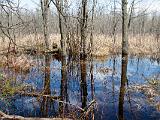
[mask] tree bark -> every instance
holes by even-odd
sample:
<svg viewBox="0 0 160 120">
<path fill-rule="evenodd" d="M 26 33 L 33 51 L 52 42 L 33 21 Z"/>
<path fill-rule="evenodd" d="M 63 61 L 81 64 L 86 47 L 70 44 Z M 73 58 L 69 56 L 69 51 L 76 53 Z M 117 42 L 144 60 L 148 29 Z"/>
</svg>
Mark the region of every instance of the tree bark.
<svg viewBox="0 0 160 120">
<path fill-rule="evenodd" d="M 87 0 L 82 0 L 82 11 L 81 16 L 82 14 L 81 23 L 81 59 L 85 59 L 86 55 L 86 49 L 85 51 L 86 47 L 86 42 L 87 34 L 86 36 L 87 30 L 87 17 L 88 19 L 87 10 Z"/>
<path fill-rule="evenodd" d="M 62 13 L 63 15 L 65 11 L 64 10 L 64 1 L 62 0 L 56 0 L 56 5 L 58 13 L 59 21 L 59 27 L 61 38 L 60 42 L 61 46 L 61 61 L 62 65 L 61 74 L 62 78 L 61 79 L 61 90 L 60 95 L 61 93 L 61 99 L 59 100 L 63 101 L 67 100 L 65 99 L 67 95 L 67 74 L 66 59 L 66 30 L 65 26 L 66 28 L 65 24 L 66 20 L 65 16 L 62 16 Z M 62 117 L 64 117 L 64 114 L 65 110 L 64 112 L 65 105 L 64 103 L 60 103 L 59 106 L 59 112 Z"/>
<path fill-rule="evenodd" d="M 42 12 L 43 24 L 43 32 L 44 36 L 45 48 L 48 49 L 49 49 L 49 39 L 48 41 L 49 37 L 48 26 L 48 19 L 49 5 L 49 0 L 41 0 L 41 8 Z"/>
<path fill-rule="evenodd" d="M 128 19 L 127 4 L 128 4 L 127 0 L 122 0 L 122 57 L 124 55 L 128 55 Z"/>
</svg>

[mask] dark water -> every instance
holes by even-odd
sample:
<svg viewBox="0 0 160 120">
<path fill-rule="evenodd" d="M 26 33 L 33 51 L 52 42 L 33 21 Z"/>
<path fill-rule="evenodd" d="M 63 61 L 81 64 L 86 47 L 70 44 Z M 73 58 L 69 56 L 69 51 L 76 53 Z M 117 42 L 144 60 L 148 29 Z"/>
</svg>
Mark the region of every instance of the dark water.
<svg viewBox="0 0 160 120">
<path fill-rule="evenodd" d="M 79 62 L 67 61 L 67 67 L 64 72 L 61 69 L 62 66 L 60 61 L 54 59 L 50 59 L 50 61 L 45 62 L 44 58 L 36 58 L 35 61 L 38 65 L 35 67 L 31 68 L 29 74 L 25 75 L 20 74 L 16 74 L 16 81 L 33 86 L 34 90 L 29 89 L 27 92 L 38 93 L 54 96 L 61 96 L 60 100 L 54 100 L 50 98 L 42 97 L 36 97 L 20 95 L 10 96 L 6 99 L 2 98 L 0 102 L 0 110 L 6 113 L 20 115 L 26 117 L 68 117 L 76 119 L 80 118 L 83 113 L 79 107 L 83 108 L 87 108 L 91 101 L 96 100 L 96 104 L 93 104 L 94 108 L 85 116 L 89 117 L 82 117 L 85 119 L 106 120 L 115 120 L 119 119 L 136 120 L 160 120 L 160 109 L 157 108 L 158 104 L 160 107 L 160 98 L 159 94 L 153 97 L 149 96 L 143 92 L 135 89 L 129 90 L 132 86 L 140 86 L 145 84 L 148 85 L 147 79 L 154 78 L 155 76 L 159 76 L 155 79 L 160 79 L 160 65 L 155 61 L 145 58 L 129 57 L 127 61 L 124 60 L 122 65 L 121 57 L 111 57 L 107 59 L 102 61 L 98 60 L 84 62 L 80 64 Z M 44 65 L 48 66 L 48 72 L 44 73 Z M 65 77 L 62 72 L 66 73 Z"/>
</svg>

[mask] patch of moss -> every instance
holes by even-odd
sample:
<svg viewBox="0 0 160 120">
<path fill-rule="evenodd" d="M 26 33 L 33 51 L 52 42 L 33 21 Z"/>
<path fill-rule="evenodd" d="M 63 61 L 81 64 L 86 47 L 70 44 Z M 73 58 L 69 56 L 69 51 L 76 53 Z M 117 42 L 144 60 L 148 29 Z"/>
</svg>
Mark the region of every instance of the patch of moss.
<svg viewBox="0 0 160 120">
<path fill-rule="evenodd" d="M 3 85 L 1 85 L 1 92 L 0 90 L 1 94 L 0 97 L 3 97 L 12 96 L 17 92 L 23 89 L 23 85 L 18 84 L 14 85 L 13 82 L 13 80 L 5 80 L 3 83 Z"/>
</svg>

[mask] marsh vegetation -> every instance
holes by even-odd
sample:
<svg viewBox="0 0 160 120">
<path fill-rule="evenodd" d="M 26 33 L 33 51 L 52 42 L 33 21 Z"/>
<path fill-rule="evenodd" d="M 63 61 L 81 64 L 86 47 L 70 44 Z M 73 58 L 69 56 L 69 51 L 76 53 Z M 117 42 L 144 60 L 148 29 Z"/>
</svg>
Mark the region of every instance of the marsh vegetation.
<svg viewBox="0 0 160 120">
<path fill-rule="evenodd" d="M 147 7 L 139 8 L 146 2 L 135 0 L 117 0 L 106 1 L 96 0 L 44 0 L 34 1 L 35 8 L 29 9 L 21 5 L 24 0 L 19 1 L 1 0 L 0 3 L 0 89 L 0 119 L 32 120 L 39 119 L 44 119 L 48 120 L 53 119 L 58 120 L 63 119 L 70 120 L 122 120 L 129 119 L 160 120 L 160 37 L 160 16 L 159 11 L 152 11 Z"/>
</svg>

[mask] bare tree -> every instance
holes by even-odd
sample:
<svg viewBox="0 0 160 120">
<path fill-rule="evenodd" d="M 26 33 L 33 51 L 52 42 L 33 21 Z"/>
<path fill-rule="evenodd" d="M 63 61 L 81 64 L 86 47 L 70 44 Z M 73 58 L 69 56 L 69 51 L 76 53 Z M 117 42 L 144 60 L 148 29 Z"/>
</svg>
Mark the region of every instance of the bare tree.
<svg viewBox="0 0 160 120">
<path fill-rule="evenodd" d="M 128 24 L 128 30 L 130 28 L 132 19 L 133 17 L 134 10 L 135 4 L 135 0 L 133 0 L 131 4 L 129 17 Z"/>
<path fill-rule="evenodd" d="M 19 3 L 17 3 L 17 4 L 11 1 L 5 0 L 7 1 L 0 2 L 0 6 L 1 14 L 0 14 L 2 19 L 0 19 L 0 28 L 1 32 L 3 35 L 3 40 L 5 40 L 5 36 L 7 39 L 8 37 L 9 42 L 8 47 L 8 53 L 13 52 L 11 53 L 16 52 L 15 48 L 16 46 L 21 47 L 23 46 L 21 46 L 16 44 L 16 40 L 18 35 L 18 33 L 21 29 L 22 31 L 26 25 L 27 21 L 26 23 L 22 18 L 21 13 L 20 15 L 20 11 L 22 11 L 22 8 L 19 7 Z M 3 41 L 5 42 L 7 41 L 5 41 Z"/>
<path fill-rule="evenodd" d="M 124 111 L 123 106 L 124 102 L 125 88 L 126 83 L 127 79 L 126 75 L 127 71 L 128 55 L 128 18 L 127 5 L 127 3 L 128 5 L 127 0 L 122 0 L 122 60 L 121 73 L 122 71 L 121 76 L 121 84 L 119 98 L 119 120 L 124 120 L 124 116 L 123 113 Z"/>
<path fill-rule="evenodd" d="M 49 49 L 49 39 L 48 41 L 49 37 L 48 26 L 48 19 L 49 5 L 49 0 L 40 0 L 41 4 L 42 15 L 43 19 L 43 32 L 44 36 L 45 48 L 48 49 Z"/>
<path fill-rule="evenodd" d="M 53 4 L 54 4 L 57 9 L 59 21 L 59 29 L 61 37 L 60 41 L 61 49 L 61 61 L 62 65 L 61 74 L 62 75 L 61 82 L 61 101 L 65 101 L 65 96 L 67 95 L 66 91 L 67 92 L 66 88 L 67 86 L 67 73 L 66 58 L 66 41 L 67 35 L 66 24 L 67 20 L 66 22 L 66 17 L 63 15 L 65 14 L 64 7 L 65 5 L 63 4 L 67 4 L 67 2 L 63 0 L 54 0 L 56 1 L 51 0 Z M 64 108 L 65 104 L 61 103 L 59 105 L 59 110 L 62 117 L 64 117 Z"/>
<path fill-rule="evenodd" d="M 91 28 L 90 41 L 90 45 L 91 53 L 91 57 L 92 59 L 93 49 L 93 39 L 94 25 L 94 17 L 96 4 L 96 0 L 91 1 L 93 2 L 92 10 L 91 21 Z"/>
<path fill-rule="evenodd" d="M 127 4 L 128 4 L 127 0 L 122 0 L 122 58 L 123 56 L 124 55 L 128 55 L 128 19 Z"/>
<path fill-rule="evenodd" d="M 87 0 L 82 0 L 82 5 L 81 18 L 81 22 L 80 20 L 81 24 L 80 22 L 81 30 L 81 52 L 80 55 L 81 53 L 81 58 L 84 59 L 85 59 L 86 55 L 86 45 L 87 31 L 87 20 L 88 16 L 87 7 Z"/>
<path fill-rule="evenodd" d="M 118 20 L 117 22 L 116 17 L 116 0 L 114 0 L 114 8 L 113 13 L 114 11 L 113 15 L 114 13 L 113 22 L 113 32 L 112 33 L 114 38 L 113 41 L 113 46 L 115 44 L 116 40 L 116 29 Z"/>
</svg>

